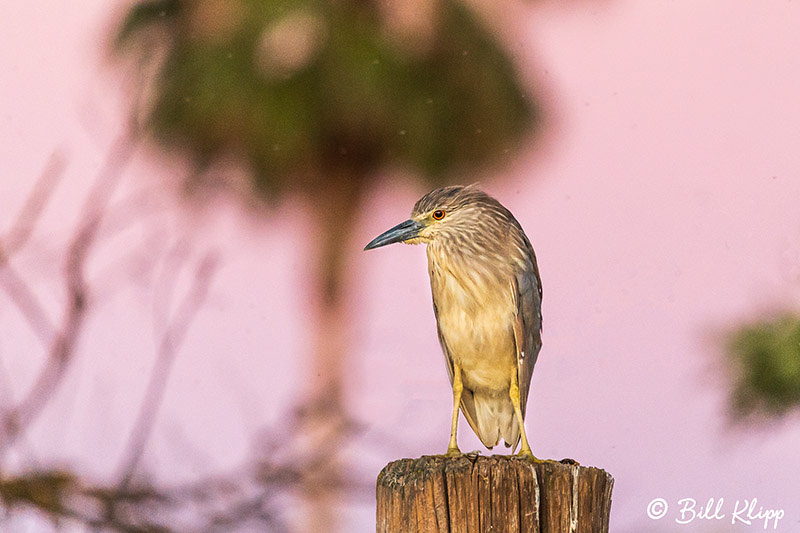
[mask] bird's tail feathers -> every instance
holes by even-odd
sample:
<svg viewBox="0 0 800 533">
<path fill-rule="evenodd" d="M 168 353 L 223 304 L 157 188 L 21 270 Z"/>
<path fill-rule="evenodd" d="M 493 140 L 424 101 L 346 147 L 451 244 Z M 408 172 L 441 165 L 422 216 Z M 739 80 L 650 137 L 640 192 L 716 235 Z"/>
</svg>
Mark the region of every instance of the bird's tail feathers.
<svg viewBox="0 0 800 533">
<path fill-rule="evenodd" d="M 474 391 L 474 429 L 484 446 L 491 448 L 499 443 L 501 436 L 507 445 L 516 447 L 520 433 L 511 403 L 507 397 L 503 396 L 485 395 Z"/>
</svg>

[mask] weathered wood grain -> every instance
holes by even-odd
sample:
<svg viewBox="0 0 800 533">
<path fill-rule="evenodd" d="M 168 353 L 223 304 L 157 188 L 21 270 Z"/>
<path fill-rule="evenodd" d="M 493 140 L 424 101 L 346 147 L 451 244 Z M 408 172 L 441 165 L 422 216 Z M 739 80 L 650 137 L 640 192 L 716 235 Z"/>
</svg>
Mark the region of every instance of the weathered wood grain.
<svg viewBox="0 0 800 533">
<path fill-rule="evenodd" d="M 515 456 L 492 456 L 462 455 L 457 457 L 425 456 L 418 459 L 402 459 L 388 464 L 379 475 L 377 485 L 377 533 L 602 533 L 608 531 L 613 477 L 599 468 L 549 462 L 535 464 Z"/>
</svg>

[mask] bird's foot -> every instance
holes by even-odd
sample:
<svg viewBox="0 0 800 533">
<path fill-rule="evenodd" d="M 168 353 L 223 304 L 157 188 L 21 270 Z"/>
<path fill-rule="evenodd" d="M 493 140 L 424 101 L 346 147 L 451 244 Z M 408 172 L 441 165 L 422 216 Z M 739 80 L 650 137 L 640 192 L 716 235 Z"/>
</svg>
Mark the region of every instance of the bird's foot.
<svg viewBox="0 0 800 533">
<path fill-rule="evenodd" d="M 462 455 L 462 453 L 458 447 L 456 446 L 449 446 L 445 455 L 445 456 L 450 457 L 456 457 Z"/>
<path fill-rule="evenodd" d="M 517 456 L 523 459 L 527 460 L 536 464 L 547 462 L 546 460 L 542 460 L 534 456 L 530 450 L 520 450 Z"/>
<path fill-rule="evenodd" d="M 541 464 L 546 463 L 562 465 L 579 466 L 581 465 L 576 461 L 568 458 L 560 460 L 561 461 L 550 459 L 540 459 L 534 456 L 531 451 L 521 451 L 516 455 L 519 457 L 527 460 L 535 464 Z"/>
<path fill-rule="evenodd" d="M 558 461 L 546 459 L 540 459 L 534 456 L 531 450 L 522 450 L 516 455 L 519 457 L 529 461 L 535 464 L 549 463 L 558 464 Z"/>
</svg>

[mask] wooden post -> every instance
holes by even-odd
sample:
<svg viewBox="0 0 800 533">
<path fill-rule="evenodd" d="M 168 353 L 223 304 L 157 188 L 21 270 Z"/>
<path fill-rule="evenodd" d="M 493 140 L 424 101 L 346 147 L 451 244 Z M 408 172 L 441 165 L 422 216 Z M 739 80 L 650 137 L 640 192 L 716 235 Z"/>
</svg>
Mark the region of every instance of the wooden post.
<svg viewBox="0 0 800 533">
<path fill-rule="evenodd" d="M 403 459 L 389 463 L 377 477 L 377 533 L 603 533 L 608 531 L 613 477 L 602 469 L 563 463 L 533 463 L 515 456 L 493 456 L 463 455 L 458 457 L 424 456 L 418 459 Z"/>
</svg>

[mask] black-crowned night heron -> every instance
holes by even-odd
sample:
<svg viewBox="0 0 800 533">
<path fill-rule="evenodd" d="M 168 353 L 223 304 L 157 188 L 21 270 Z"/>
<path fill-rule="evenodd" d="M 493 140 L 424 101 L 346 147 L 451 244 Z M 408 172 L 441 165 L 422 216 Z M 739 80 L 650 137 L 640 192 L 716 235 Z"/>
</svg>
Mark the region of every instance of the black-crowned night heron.
<svg viewBox="0 0 800 533">
<path fill-rule="evenodd" d="M 496 200 L 474 186 L 451 186 L 434 190 L 421 198 L 414 206 L 410 219 L 381 234 L 366 246 L 366 250 L 398 242 L 413 244 L 426 243 L 434 310 L 440 343 L 444 353 L 453 392 L 453 409 L 448 455 L 460 454 L 456 438 L 459 407 L 473 430 L 487 448 L 495 446 L 502 437 L 506 445 L 515 447 L 521 438 L 520 454 L 534 459 L 524 429 L 525 410 L 531 377 L 541 345 L 541 284 L 534 251 L 521 226 L 510 212 Z"/>
</svg>

